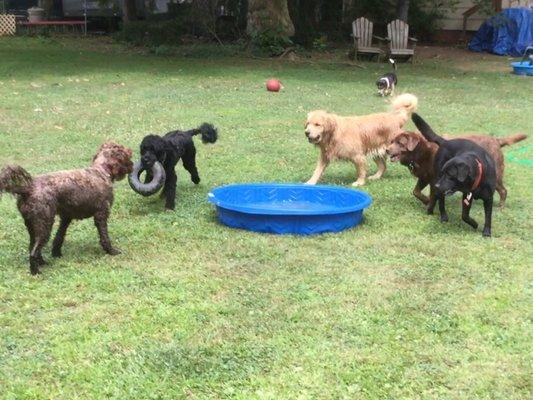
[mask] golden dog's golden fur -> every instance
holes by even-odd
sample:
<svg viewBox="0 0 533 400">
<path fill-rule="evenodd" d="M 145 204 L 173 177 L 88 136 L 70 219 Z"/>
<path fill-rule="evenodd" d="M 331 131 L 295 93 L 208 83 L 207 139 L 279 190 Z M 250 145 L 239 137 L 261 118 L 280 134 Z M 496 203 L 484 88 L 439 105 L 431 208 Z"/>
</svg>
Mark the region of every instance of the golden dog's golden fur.
<svg viewBox="0 0 533 400">
<path fill-rule="evenodd" d="M 366 156 L 372 156 L 378 167 L 378 171 L 367 179 L 379 179 L 386 170 L 385 160 L 387 147 L 393 137 L 400 132 L 409 119 L 411 115 L 416 109 L 418 101 L 415 95 L 409 94 L 403 94 L 392 100 L 392 108 L 390 112 L 373 114 L 362 116 L 341 116 L 321 110 L 312 111 L 308 115 L 305 125 L 305 133 L 310 143 L 320 146 L 320 153 L 315 171 L 307 184 L 316 184 L 320 179 L 325 169 L 331 161 L 338 159 L 349 160 L 355 164 L 357 171 L 357 179 L 352 185 L 360 186 L 365 184 L 367 172 Z"/>
</svg>

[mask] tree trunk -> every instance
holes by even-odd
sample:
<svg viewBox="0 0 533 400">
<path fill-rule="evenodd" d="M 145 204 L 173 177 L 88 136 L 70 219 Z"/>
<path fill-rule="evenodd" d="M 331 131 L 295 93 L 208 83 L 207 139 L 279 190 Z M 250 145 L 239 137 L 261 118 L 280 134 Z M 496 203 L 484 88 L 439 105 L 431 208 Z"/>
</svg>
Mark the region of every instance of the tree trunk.
<svg viewBox="0 0 533 400">
<path fill-rule="evenodd" d="M 397 18 L 407 23 L 408 21 L 409 1 L 410 0 L 397 0 L 396 15 Z"/>
<path fill-rule="evenodd" d="M 295 32 L 293 23 L 289 15 L 287 0 L 249 0 L 248 8 L 247 27 L 247 33 L 251 35 L 268 30 L 271 30 L 282 35 L 289 36 L 293 36 Z"/>
<path fill-rule="evenodd" d="M 136 0 L 123 0 L 123 23 L 127 23 L 131 21 L 137 20 L 137 13 Z"/>
<path fill-rule="evenodd" d="M 295 28 L 294 40 L 298 43 L 308 48 L 312 43 L 313 39 L 317 36 L 318 21 L 316 19 L 317 14 L 318 0 L 288 0 L 289 12 L 290 16 Z"/>
<path fill-rule="evenodd" d="M 354 5 L 355 0 L 342 0 L 342 22 L 347 22 L 349 15 L 351 18 L 351 11 Z"/>
<path fill-rule="evenodd" d="M 407 22 L 408 17 L 409 13 L 409 0 L 397 0 L 396 5 L 396 18 L 400 19 L 405 22 Z"/>
</svg>

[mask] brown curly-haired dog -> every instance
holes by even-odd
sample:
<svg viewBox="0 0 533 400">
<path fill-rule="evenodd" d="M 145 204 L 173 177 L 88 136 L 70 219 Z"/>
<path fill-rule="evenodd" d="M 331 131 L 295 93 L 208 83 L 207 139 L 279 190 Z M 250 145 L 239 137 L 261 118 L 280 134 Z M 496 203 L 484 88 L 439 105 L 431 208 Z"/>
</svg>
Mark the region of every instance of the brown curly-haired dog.
<svg viewBox="0 0 533 400">
<path fill-rule="evenodd" d="M 49 239 L 56 214 L 60 216 L 60 224 L 53 243 L 52 256 L 57 257 L 62 256 L 61 249 L 67 229 L 73 219 L 83 219 L 93 217 L 100 237 L 100 243 L 105 252 L 111 255 L 120 254 L 119 250 L 112 246 L 108 235 L 107 224 L 113 200 L 113 182 L 122 179 L 132 171 L 131 150 L 116 143 L 109 142 L 102 145 L 95 156 L 90 167 L 83 169 L 55 172 L 33 177 L 20 166 L 6 166 L 0 173 L 0 192 L 7 192 L 16 195 L 18 208 L 23 218 L 30 237 L 29 258 L 31 274 L 38 274 L 40 266 L 45 264 L 42 254 L 42 249 Z"/>
</svg>

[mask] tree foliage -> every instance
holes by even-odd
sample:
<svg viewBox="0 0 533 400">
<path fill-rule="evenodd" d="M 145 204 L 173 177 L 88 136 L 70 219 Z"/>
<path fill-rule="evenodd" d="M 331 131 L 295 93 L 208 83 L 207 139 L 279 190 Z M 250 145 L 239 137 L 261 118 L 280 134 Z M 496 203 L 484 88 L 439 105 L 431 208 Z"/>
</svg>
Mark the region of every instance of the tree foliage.
<svg viewBox="0 0 533 400">
<path fill-rule="evenodd" d="M 173 11 L 167 19 L 172 27 L 183 27 L 172 31 L 179 35 L 180 30 L 198 37 L 216 39 L 219 43 L 230 41 L 243 36 L 246 31 L 254 46 L 264 48 L 268 54 L 278 54 L 283 52 L 286 47 L 296 44 L 311 47 L 325 48 L 327 41 L 348 41 L 351 30 L 351 22 L 358 17 L 365 17 L 373 21 L 376 34 L 385 35 L 387 23 L 394 19 L 399 18 L 408 22 L 412 33 L 426 40 L 430 39 L 447 9 L 452 8 L 459 0 L 190 0 L 185 3 L 174 3 Z M 133 19 L 135 13 L 128 8 L 129 3 L 134 7 L 136 0 L 125 0 L 125 21 Z M 155 14 L 147 19 L 146 24 L 159 24 L 160 17 Z M 132 32 L 140 32 L 139 36 L 146 40 L 142 28 L 143 22 L 139 22 Z M 153 26 L 151 37 L 160 37 L 158 26 Z M 491 0 L 473 0 L 481 4 L 491 3 Z M 171 24 L 169 18 L 175 21 Z"/>
</svg>

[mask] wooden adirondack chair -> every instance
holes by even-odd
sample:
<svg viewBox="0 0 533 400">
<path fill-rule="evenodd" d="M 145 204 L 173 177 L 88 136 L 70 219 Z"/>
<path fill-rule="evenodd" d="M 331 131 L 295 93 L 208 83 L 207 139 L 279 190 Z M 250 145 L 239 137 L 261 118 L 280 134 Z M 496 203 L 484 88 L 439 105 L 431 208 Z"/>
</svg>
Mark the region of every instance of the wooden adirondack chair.
<svg viewBox="0 0 533 400">
<path fill-rule="evenodd" d="M 352 22 L 352 34 L 354 41 L 354 47 L 356 60 L 359 53 L 364 54 L 377 55 L 378 61 L 379 61 L 384 52 L 379 46 L 373 46 L 372 39 L 375 38 L 383 41 L 386 39 L 373 35 L 373 23 L 367 19 L 363 17 L 357 19 Z"/>
<path fill-rule="evenodd" d="M 409 36 L 409 25 L 401 20 L 398 19 L 391 22 L 387 25 L 387 29 L 388 35 L 387 40 L 389 44 L 389 48 L 388 53 L 389 57 L 402 56 L 406 56 L 410 58 L 411 62 L 413 62 L 415 53 L 416 44 L 418 40 Z M 410 41 L 413 43 L 412 47 L 408 47 Z"/>
</svg>

